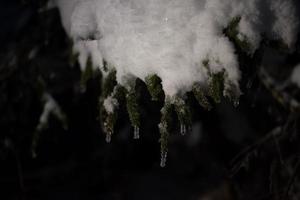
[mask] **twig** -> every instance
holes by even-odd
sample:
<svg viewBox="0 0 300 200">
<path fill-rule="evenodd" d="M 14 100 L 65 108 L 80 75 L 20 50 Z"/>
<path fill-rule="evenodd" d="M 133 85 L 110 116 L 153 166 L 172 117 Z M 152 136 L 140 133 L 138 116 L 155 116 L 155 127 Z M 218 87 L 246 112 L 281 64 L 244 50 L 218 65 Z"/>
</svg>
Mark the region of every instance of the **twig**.
<svg viewBox="0 0 300 200">
<path fill-rule="evenodd" d="M 299 173 L 300 167 L 300 160 L 298 157 L 298 160 L 295 166 L 294 172 L 293 173 L 288 183 L 285 193 L 284 197 L 285 196 L 284 200 L 285 199 L 287 199 L 289 194 L 290 189 L 291 191 L 292 186 L 294 183 L 296 179 L 297 175 L 298 171 Z"/>
<path fill-rule="evenodd" d="M 271 92 L 272 96 L 284 107 L 292 112 L 299 111 L 300 107 L 300 102 L 292 96 L 283 90 L 288 86 L 288 85 L 287 81 L 280 85 L 271 77 L 265 69 L 261 66 L 259 70 L 258 71 L 258 76 L 261 81 L 266 88 L 267 89 Z"/>
<path fill-rule="evenodd" d="M 270 140 L 271 138 L 276 137 L 276 138 L 280 136 L 282 132 L 282 126 L 281 128 L 280 126 L 275 128 L 263 137 L 253 144 L 250 145 L 245 148 L 239 153 L 234 157 L 230 163 L 231 166 L 233 166 L 231 172 L 231 176 L 233 176 L 242 168 L 243 164 L 243 163 L 247 162 L 250 156 L 254 154 L 255 154 L 257 147 L 258 147 L 265 143 L 265 142 Z M 237 164 L 233 164 L 236 163 L 237 161 Z M 239 160 L 241 161 L 238 161 Z"/>
</svg>

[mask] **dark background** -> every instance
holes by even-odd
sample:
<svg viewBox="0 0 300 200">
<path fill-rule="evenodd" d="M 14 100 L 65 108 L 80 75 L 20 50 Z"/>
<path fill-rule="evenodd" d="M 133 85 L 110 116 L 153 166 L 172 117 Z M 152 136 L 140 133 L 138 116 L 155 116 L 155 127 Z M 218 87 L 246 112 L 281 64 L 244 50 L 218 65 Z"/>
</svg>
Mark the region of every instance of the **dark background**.
<svg viewBox="0 0 300 200">
<path fill-rule="evenodd" d="M 160 167 L 159 133 L 157 125 L 160 119 L 160 111 L 162 103 L 152 102 L 145 85 L 141 84 L 139 101 L 141 106 L 142 122 L 140 140 L 133 140 L 133 131 L 123 104 L 120 109 L 116 130 L 111 143 L 107 144 L 98 119 L 98 98 L 101 93 L 99 77 L 97 76 L 87 82 L 87 90 L 83 93 L 79 91 L 81 74 L 78 64 L 70 65 L 71 42 L 62 28 L 57 8 L 39 13 L 43 1 L 10 1 L 0 3 L 0 143 L 0 199 L 108 199 L 116 200 L 131 199 L 143 199 L 147 200 L 158 199 L 225 200 L 243 199 L 247 200 L 274 199 L 300 199 L 299 166 L 299 111 L 291 111 L 288 106 L 281 104 L 272 94 L 272 90 L 264 85 L 264 81 L 258 74 L 257 63 L 245 55 L 240 55 L 242 72 L 244 76 L 241 85 L 243 93 L 240 100 L 240 105 L 236 108 L 225 98 L 209 112 L 204 110 L 198 105 L 193 97 L 188 98 L 192 106 L 193 122 L 193 131 L 184 136 L 180 135 L 176 119 L 170 140 L 168 160 L 165 168 Z M 44 90 L 52 95 L 68 117 L 68 129 L 64 129 L 60 121 L 53 116 L 50 117 L 48 127 L 40 133 L 37 148 L 37 158 L 32 157 L 31 147 L 39 117 L 43 108 L 41 97 Z M 278 85 L 288 77 L 292 69 L 299 61 L 299 42 L 294 53 L 278 52 L 279 61 L 284 67 L 270 65 L 266 67 Z M 299 100 L 299 89 L 292 85 L 283 91 Z M 33 50 L 37 52 L 33 59 L 27 58 Z"/>
</svg>

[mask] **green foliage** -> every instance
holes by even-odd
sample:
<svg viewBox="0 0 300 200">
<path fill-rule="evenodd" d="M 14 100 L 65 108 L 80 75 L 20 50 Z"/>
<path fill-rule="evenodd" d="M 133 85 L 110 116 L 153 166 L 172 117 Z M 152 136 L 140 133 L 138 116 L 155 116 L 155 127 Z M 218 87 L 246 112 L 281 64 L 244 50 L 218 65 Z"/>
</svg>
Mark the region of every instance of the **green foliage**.
<svg viewBox="0 0 300 200">
<path fill-rule="evenodd" d="M 188 129 L 190 129 L 192 122 L 191 113 L 189 108 L 186 104 L 184 100 L 178 97 L 175 99 L 174 106 L 175 110 L 177 114 L 178 119 L 181 125 L 180 129 L 181 129 L 180 131 L 182 135 L 186 135 L 185 134 Z"/>
<path fill-rule="evenodd" d="M 107 113 L 102 105 L 102 113 L 104 120 L 104 130 L 106 134 L 106 141 L 109 142 L 110 142 L 111 138 L 112 133 L 113 134 L 115 126 L 118 116 L 118 111 L 114 111 L 113 113 Z M 118 102 L 119 103 L 124 101 L 126 90 L 125 88 L 119 85 L 116 85 L 113 90 L 112 94 L 112 98 L 116 99 Z"/>
<path fill-rule="evenodd" d="M 112 93 L 115 86 L 117 84 L 116 79 L 116 72 L 117 71 L 113 70 L 109 72 L 107 76 L 106 76 L 102 85 L 102 97 L 105 98 L 111 94 Z"/>
<path fill-rule="evenodd" d="M 102 85 L 102 93 L 99 101 L 100 115 L 100 121 L 102 125 L 103 131 L 105 132 L 106 136 L 106 141 L 109 142 L 111 141 L 111 137 L 114 131 L 115 124 L 117 119 L 118 115 L 116 111 L 112 113 L 107 113 L 103 105 L 104 100 L 110 95 L 118 95 L 116 96 L 117 98 L 115 99 L 119 100 L 118 97 L 121 98 L 120 90 L 118 85 L 115 84 L 117 84 L 116 79 L 116 71 L 114 70 L 108 73 L 108 74 L 104 79 Z M 113 91 L 115 90 L 116 92 Z"/>
<path fill-rule="evenodd" d="M 110 142 L 118 116 L 117 111 L 108 114 L 103 105 L 105 99 L 110 96 L 115 99 L 121 104 L 122 102 L 126 101 L 126 107 L 131 124 L 134 128 L 134 137 L 135 139 L 139 138 L 139 128 L 141 125 L 141 119 L 138 98 L 138 93 L 137 88 L 141 82 L 134 78 L 133 78 L 127 83 L 131 86 L 127 89 L 122 86 L 117 84 L 116 79 L 116 70 L 111 70 L 102 83 L 102 95 L 100 99 L 101 105 L 101 118 L 104 130 L 106 134 L 106 141 Z M 161 120 L 159 125 L 160 139 L 159 139 L 161 151 L 161 161 L 160 166 L 165 167 L 168 150 L 168 142 L 172 125 L 173 110 L 176 112 L 180 126 L 180 131 L 183 136 L 191 127 L 192 121 L 191 112 L 187 103 L 181 97 L 166 97 L 164 105 L 161 111 Z M 209 69 L 209 60 L 203 61 L 203 66 L 207 68 L 209 77 L 209 83 L 207 87 L 203 87 L 199 84 L 195 84 L 192 89 L 194 96 L 202 107 L 207 110 L 211 110 L 212 106 L 207 97 L 210 97 L 216 103 L 220 103 L 224 90 L 224 95 L 226 95 L 235 102 L 237 102 L 239 91 L 234 84 L 232 84 L 225 88 L 224 83 L 226 79 L 224 70 L 217 73 L 212 73 Z M 148 90 L 153 100 L 157 101 L 164 98 L 164 94 L 161 83 L 161 79 L 155 74 L 146 77 L 145 82 Z"/>
<path fill-rule="evenodd" d="M 138 102 L 135 90 L 133 89 L 129 91 L 128 92 L 126 96 L 126 103 L 127 109 L 129 116 L 130 121 L 133 127 L 140 127 L 140 116 Z"/>
<path fill-rule="evenodd" d="M 207 98 L 205 94 L 206 93 L 205 89 L 200 86 L 199 84 L 196 84 L 194 85 L 192 90 L 195 97 L 198 102 L 204 109 L 208 111 L 212 109 L 212 107 Z"/>
<path fill-rule="evenodd" d="M 161 83 L 161 79 L 155 74 L 154 75 L 150 75 L 146 77 L 145 82 L 147 86 L 149 92 L 152 97 L 152 100 L 157 101 L 161 99 L 163 99 L 164 94 Z"/>
<path fill-rule="evenodd" d="M 89 57 L 86 64 L 85 70 L 82 72 L 81 77 L 80 84 L 81 88 L 85 88 L 88 81 L 89 80 L 93 77 L 94 74 L 93 69 L 91 58 Z"/>
<path fill-rule="evenodd" d="M 238 26 L 240 22 L 241 18 L 242 17 L 236 17 L 234 18 L 233 18 L 227 27 L 228 28 L 225 28 L 224 32 L 227 37 L 234 42 L 237 47 L 246 52 L 250 52 L 251 48 L 251 45 L 245 36 L 238 32 Z M 243 38 L 240 37 L 242 36 Z"/>
<path fill-rule="evenodd" d="M 224 77 L 225 71 L 217 73 L 216 74 L 212 74 L 209 81 L 208 95 L 213 99 L 215 103 L 220 103 L 221 101 L 221 97 L 223 92 L 224 86 Z"/>
<path fill-rule="evenodd" d="M 192 123 L 191 113 L 186 101 L 179 97 L 166 97 L 164 105 L 161 111 L 161 120 L 159 126 L 160 136 L 161 160 L 160 164 L 163 168 L 166 164 L 166 160 L 168 151 L 168 142 L 172 125 L 173 110 L 176 112 L 180 125 L 180 131 L 183 136 L 190 128 Z M 103 104 L 104 99 L 110 96 L 115 99 L 117 99 L 119 103 L 126 101 L 126 107 L 129 117 L 131 123 L 134 128 L 134 137 L 135 139 L 139 138 L 139 128 L 141 119 L 136 88 L 140 82 L 133 78 L 129 83 L 131 87 L 127 89 L 120 85 L 117 85 L 116 80 L 116 71 L 110 71 L 103 82 L 102 104 Z M 228 87 L 224 88 L 225 76 L 225 71 L 217 73 L 212 73 L 208 71 L 210 78 L 208 87 L 201 87 L 200 84 L 195 84 L 192 89 L 195 97 L 202 107 L 207 110 L 211 110 L 212 106 L 206 96 L 210 96 L 215 103 L 220 103 L 223 92 L 232 99 L 238 96 L 238 89 L 233 84 Z M 165 96 L 164 95 L 161 84 L 161 79 L 156 75 L 149 75 L 145 80 L 148 90 L 154 100 L 158 100 Z M 113 133 L 117 117 L 117 111 L 108 114 L 102 106 L 102 110 L 103 128 L 106 133 L 106 141 L 109 142 Z M 209 62 L 207 59 L 203 64 L 209 69 Z"/>
<path fill-rule="evenodd" d="M 117 116 L 117 112 L 112 112 L 114 113 L 105 113 L 104 130 L 106 134 L 106 142 L 110 143 L 109 142 L 111 141 L 111 137 L 114 131 L 115 123 L 116 125 Z"/>
<path fill-rule="evenodd" d="M 161 164 L 160 162 L 161 167 L 164 167 L 166 163 L 166 159 L 168 150 L 168 146 L 169 134 L 171 126 L 172 116 L 172 106 L 171 102 L 169 98 L 167 98 L 163 107 L 161 110 L 161 121 L 159 125 L 160 137 L 160 141 L 159 139 L 160 144 L 161 158 Z"/>
<path fill-rule="evenodd" d="M 125 99 L 127 92 L 126 88 L 125 88 L 122 86 L 118 84 L 114 87 L 113 98 L 114 98 L 118 100 L 118 102 L 125 102 Z"/>
<path fill-rule="evenodd" d="M 130 121 L 135 130 L 135 138 L 138 138 L 138 134 L 140 125 L 140 115 L 137 97 L 135 87 L 135 81 L 132 81 L 132 86 L 130 90 L 128 90 L 122 86 L 117 84 L 116 79 L 116 72 L 117 71 L 113 70 L 108 73 L 102 84 L 102 93 L 99 104 L 100 104 L 100 118 L 102 123 L 103 129 L 106 134 L 106 142 L 110 142 L 118 115 L 117 110 L 112 113 L 107 113 L 103 105 L 105 99 L 109 96 L 115 99 L 119 102 L 126 102 L 126 106 Z"/>
</svg>

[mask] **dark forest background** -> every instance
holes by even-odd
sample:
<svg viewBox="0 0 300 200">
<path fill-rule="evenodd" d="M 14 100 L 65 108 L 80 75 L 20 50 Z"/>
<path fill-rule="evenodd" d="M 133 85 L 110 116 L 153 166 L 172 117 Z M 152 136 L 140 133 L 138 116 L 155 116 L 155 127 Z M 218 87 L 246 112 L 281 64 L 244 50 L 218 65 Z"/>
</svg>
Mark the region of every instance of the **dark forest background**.
<svg viewBox="0 0 300 200">
<path fill-rule="evenodd" d="M 198 105 L 195 99 L 190 98 L 193 117 L 193 130 L 185 136 L 180 135 L 176 120 L 169 144 L 169 154 L 166 168 L 160 168 L 159 131 L 157 125 L 160 120 L 161 103 L 152 101 L 145 85 L 141 83 L 139 101 L 142 106 L 141 139 L 132 140 L 133 131 L 128 118 L 126 110 L 122 105 L 115 133 L 111 143 L 107 144 L 98 119 L 98 98 L 101 93 L 99 76 L 95 76 L 87 82 L 87 90 L 81 93 L 80 86 L 81 74 L 78 63 L 70 64 L 72 43 L 62 28 L 58 9 L 43 10 L 44 1 L 23 1 L 11 0 L 0 3 L 0 183 L 0 199 L 6 200 L 23 199 L 68 199 L 141 200 L 163 199 L 210 200 L 258 200 L 269 199 L 296 200 L 300 199 L 299 108 L 291 106 L 291 99 L 300 100 L 299 89 L 291 83 L 279 91 L 275 87 L 286 81 L 294 66 L 300 62 L 300 41 L 294 53 L 281 50 L 275 45 L 267 45 L 256 54 L 263 55 L 273 52 L 276 56 L 270 60 L 268 56 L 260 56 L 259 62 L 265 63 L 263 70 L 267 73 L 261 74 L 261 68 L 256 61 L 241 53 L 240 58 L 243 77 L 241 84 L 243 94 L 238 107 L 234 107 L 230 102 L 224 99 L 210 111 L 206 111 Z M 50 93 L 58 103 L 67 117 L 67 128 L 55 117 L 51 115 L 47 128 L 40 132 L 36 149 L 36 157 L 32 157 L 32 143 L 36 135 L 36 129 L 43 106 L 42 95 L 44 91 Z M 268 83 L 270 76 L 273 82 Z M 282 102 L 280 95 L 285 97 Z"/>
</svg>

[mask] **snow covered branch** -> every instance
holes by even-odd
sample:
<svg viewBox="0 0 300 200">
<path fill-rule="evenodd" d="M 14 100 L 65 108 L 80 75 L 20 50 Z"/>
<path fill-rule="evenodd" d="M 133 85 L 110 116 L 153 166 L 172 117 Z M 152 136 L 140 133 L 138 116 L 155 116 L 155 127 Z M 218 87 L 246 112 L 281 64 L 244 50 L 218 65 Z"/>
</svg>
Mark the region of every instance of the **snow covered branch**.
<svg viewBox="0 0 300 200">
<path fill-rule="evenodd" d="M 83 83 L 91 70 L 100 69 L 103 75 L 103 93 L 100 102 L 104 107 L 104 129 L 108 134 L 107 142 L 110 140 L 116 118 L 115 110 L 120 102 L 114 96 L 116 92 L 114 86 L 125 87 L 127 107 L 131 123 L 135 130 L 135 138 L 139 137 L 140 116 L 135 91 L 135 80 L 139 79 L 145 82 L 153 100 L 158 100 L 164 96 L 165 105 L 162 111 L 162 120 L 159 126 L 161 133 L 162 158 L 166 157 L 167 148 L 168 126 L 167 118 L 170 109 L 173 104 L 181 124 L 181 132 L 185 133 L 190 125 L 189 112 L 185 102 L 187 92 L 193 92 L 200 105 L 210 111 L 211 104 L 208 98 L 212 99 L 215 103 L 219 103 L 222 96 L 228 97 L 236 106 L 241 93 L 239 83 L 241 76 L 239 68 L 239 51 L 251 57 L 260 46 L 263 40 L 273 40 L 277 41 L 292 51 L 297 38 L 299 24 L 293 0 L 192 0 L 61 0 L 55 0 L 60 11 L 64 28 L 74 42 L 74 52 L 78 53 L 78 58 L 84 76 Z M 86 64 L 90 57 L 91 64 Z"/>
</svg>

